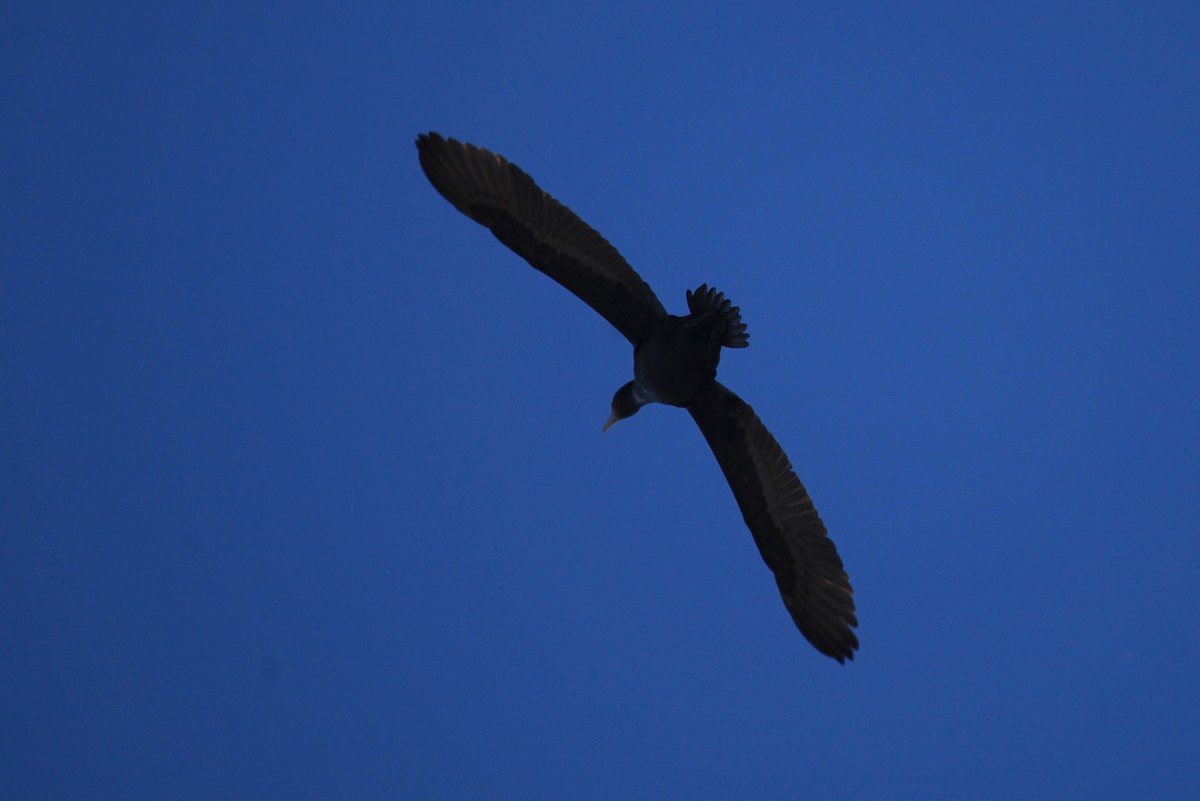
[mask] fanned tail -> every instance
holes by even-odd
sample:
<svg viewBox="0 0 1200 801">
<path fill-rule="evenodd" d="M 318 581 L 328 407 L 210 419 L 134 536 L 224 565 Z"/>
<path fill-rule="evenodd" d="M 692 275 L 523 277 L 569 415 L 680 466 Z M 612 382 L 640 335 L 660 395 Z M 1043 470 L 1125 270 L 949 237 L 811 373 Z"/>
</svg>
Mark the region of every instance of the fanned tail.
<svg viewBox="0 0 1200 801">
<path fill-rule="evenodd" d="M 741 319 L 739 307 L 733 306 L 732 302 L 725 297 L 724 293 L 710 287 L 705 283 L 696 289 L 687 291 L 687 303 L 691 314 L 697 314 L 708 312 L 714 312 L 724 319 L 726 327 L 721 340 L 721 346 L 732 348 L 743 348 L 749 346 L 749 336 L 746 325 Z"/>
</svg>

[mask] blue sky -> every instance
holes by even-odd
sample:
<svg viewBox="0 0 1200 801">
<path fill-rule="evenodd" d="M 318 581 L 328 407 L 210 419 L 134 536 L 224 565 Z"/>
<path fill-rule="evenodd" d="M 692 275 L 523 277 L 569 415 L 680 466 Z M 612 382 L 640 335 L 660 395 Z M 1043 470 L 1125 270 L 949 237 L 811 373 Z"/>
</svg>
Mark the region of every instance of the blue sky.
<svg viewBox="0 0 1200 801">
<path fill-rule="evenodd" d="M 24 4 L 3 14 L 0 210 L 0 626 L 0 796 L 25 799 L 390 798 L 1195 798 L 1200 791 L 1200 545 L 1200 192 L 1200 13 L 1194 3 L 542 4 Z M 845 668 L 816 653 L 793 628 L 711 455 L 687 414 L 660 406 L 601 434 L 612 392 L 631 376 L 629 346 L 605 322 L 440 199 L 420 173 L 412 139 L 430 129 L 502 152 L 611 240 L 676 313 L 687 289 L 708 281 L 741 305 L 753 345 L 725 355 L 720 378 L 752 403 L 788 452 L 835 538 L 857 591 L 862 650 Z"/>
</svg>

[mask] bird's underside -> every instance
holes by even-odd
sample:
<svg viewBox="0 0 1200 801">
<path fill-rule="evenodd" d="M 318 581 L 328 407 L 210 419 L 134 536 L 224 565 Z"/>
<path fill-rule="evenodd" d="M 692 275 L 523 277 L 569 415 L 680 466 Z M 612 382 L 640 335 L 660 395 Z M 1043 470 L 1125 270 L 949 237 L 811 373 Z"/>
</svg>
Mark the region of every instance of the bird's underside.
<svg viewBox="0 0 1200 801">
<path fill-rule="evenodd" d="M 669 316 L 654 293 L 611 244 L 566 207 L 539 188 L 529 176 L 501 156 L 430 132 L 417 138 L 421 166 L 433 186 L 460 211 L 490 229 L 501 242 L 576 295 L 612 323 L 635 346 L 635 378 L 614 395 L 611 423 L 634 414 L 643 403 L 660 400 L 686 408 L 699 426 L 727 480 L 764 561 L 774 574 L 784 603 L 800 631 L 818 650 L 840 662 L 853 658 L 858 645 L 853 590 L 831 538 L 784 452 L 749 405 L 714 379 L 720 347 L 745 347 L 748 340 L 738 312 L 721 294 L 704 286 L 688 294 L 689 316 Z M 671 386 L 674 397 L 658 399 L 649 388 Z"/>
</svg>

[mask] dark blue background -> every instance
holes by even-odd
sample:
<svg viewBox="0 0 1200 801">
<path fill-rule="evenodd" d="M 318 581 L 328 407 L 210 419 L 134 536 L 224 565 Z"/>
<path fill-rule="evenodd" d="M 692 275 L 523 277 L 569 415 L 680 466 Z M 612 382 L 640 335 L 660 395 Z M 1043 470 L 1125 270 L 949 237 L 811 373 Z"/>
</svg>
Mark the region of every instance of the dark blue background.
<svg viewBox="0 0 1200 801">
<path fill-rule="evenodd" d="M 651 798 L 1200 798 L 1200 590 L 1200 369 L 1200 12 L 1194 3 L 555 4 L 551 3 L 18 4 L 3 13 L 0 209 L 0 493 L 0 795 L 12 799 Z M 678 313 L 685 290 L 707 280 L 742 306 L 753 347 L 726 355 L 721 378 L 754 405 L 789 453 L 833 533 L 857 589 L 863 650 L 844 668 L 814 652 L 793 628 L 711 455 L 686 413 L 656 406 L 602 436 L 611 393 L 631 375 L 629 347 L 604 321 L 451 208 L 420 174 L 412 139 L 430 128 L 504 153 L 608 237 Z"/>
</svg>

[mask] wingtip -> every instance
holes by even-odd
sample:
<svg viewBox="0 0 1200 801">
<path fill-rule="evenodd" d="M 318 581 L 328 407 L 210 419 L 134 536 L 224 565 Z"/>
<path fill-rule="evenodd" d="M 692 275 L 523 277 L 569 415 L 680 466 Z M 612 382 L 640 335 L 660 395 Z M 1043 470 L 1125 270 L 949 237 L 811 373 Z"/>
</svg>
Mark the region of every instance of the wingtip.
<svg viewBox="0 0 1200 801">
<path fill-rule="evenodd" d="M 807 641 L 821 653 L 844 665 L 848 661 L 853 662 L 859 645 L 857 637 L 852 630 L 847 629 L 836 633 L 828 633 L 824 636 L 815 636 L 813 632 L 801 631 Z"/>
<path fill-rule="evenodd" d="M 435 132 L 430 131 L 417 134 L 414 143 L 419 153 L 426 151 L 432 144 L 445 140 L 442 136 Z"/>
</svg>

